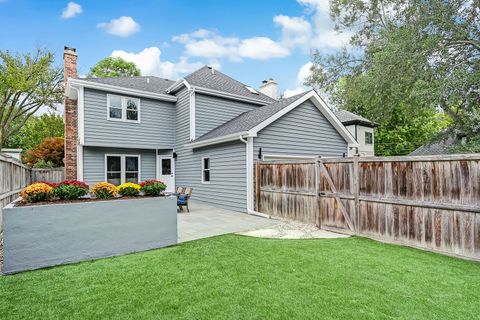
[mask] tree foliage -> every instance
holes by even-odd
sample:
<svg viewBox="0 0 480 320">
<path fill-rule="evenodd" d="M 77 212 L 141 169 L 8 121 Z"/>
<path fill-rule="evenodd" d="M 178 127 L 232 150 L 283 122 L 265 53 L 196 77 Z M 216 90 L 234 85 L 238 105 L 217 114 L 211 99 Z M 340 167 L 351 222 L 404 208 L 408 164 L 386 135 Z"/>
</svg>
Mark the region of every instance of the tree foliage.
<svg viewBox="0 0 480 320">
<path fill-rule="evenodd" d="M 52 138 L 46 138 L 39 144 L 32 149 L 26 151 L 23 158 L 23 162 L 28 166 L 33 167 L 62 167 L 64 164 L 63 160 L 64 158 L 64 138 L 58 137 Z"/>
<path fill-rule="evenodd" d="M 20 148 L 24 150 L 28 150 L 31 149 L 42 142 L 45 138 L 56 137 L 64 137 L 64 124 L 63 117 L 60 115 L 52 113 L 46 113 L 39 116 L 33 116 L 29 118 L 16 134 L 10 136 L 5 145 L 7 147 L 16 148 Z"/>
<path fill-rule="evenodd" d="M 123 59 L 119 57 L 108 57 L 101 60 L 94 66 L 90 69 L 89 77 L 123 77 L 140 76 L 141 72 L 133 62 L 128 62 Z"/>
<path fill-rule="evenodd" d="M 330 11 L 338 30 L 353 33 L 348 47 L 334 55 L 324 55 L 317 51 L 313 55 L 314 65 L 308 83 L 329 93 L 332 99 L 338 106 L 360 114 L 380 124 L 376 138 L 376 153 L 383 155 L 405 154 L 428 141 L 442 131 L 446 134 L 457 134 L 473 138 L 480 135 L 480 38 L 479 1 L 453 0 L 446 1 L 426 0 L 330 0 Z"/>
<path fill-rule="evenodd" d="M 8 51 L 0 51 L 0 149 L 10 137 L 15 134 L 25 125 L 26 121 L 42 107 L 47 107 L 55 109 L 57 103 L 61 102 L 63 95 L 63 89 L 62 85 L 63 77 L 62 69 L 53 66 L 54 58 L 53 53 L 40 49 L 34 54 L 12 54 Z"/>
</svg>

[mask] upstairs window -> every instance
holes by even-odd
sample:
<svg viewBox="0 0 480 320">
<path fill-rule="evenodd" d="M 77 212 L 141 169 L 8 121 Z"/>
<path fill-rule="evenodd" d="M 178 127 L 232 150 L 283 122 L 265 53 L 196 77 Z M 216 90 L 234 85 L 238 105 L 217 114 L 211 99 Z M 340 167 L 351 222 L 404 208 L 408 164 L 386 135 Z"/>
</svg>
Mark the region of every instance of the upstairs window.
<svg viewBox="0 0 480 320">
<path fill-rule="evenodd" d="M 135 122 L 140 123 L 140 99 L 107 94 L 108 115 L 107 119 L 116 121 Z"/>
<path fill-rule="evenodd" d="M 365 132 L 365 144 L 373 144 L 373 133 L 371 132 Z"/>
<path fill-rule="evenodd" d="M 206 157 L 202 158 L 202 183 L 210 183 L 210 158 Z"/>
</svg>

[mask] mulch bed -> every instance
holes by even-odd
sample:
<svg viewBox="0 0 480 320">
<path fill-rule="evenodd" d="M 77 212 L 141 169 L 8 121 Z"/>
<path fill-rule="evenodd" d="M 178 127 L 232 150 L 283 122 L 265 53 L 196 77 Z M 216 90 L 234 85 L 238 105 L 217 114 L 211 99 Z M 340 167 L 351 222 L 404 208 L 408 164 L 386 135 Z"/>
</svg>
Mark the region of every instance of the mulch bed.
<svg viewBox="0 0 480 320">
<path fill-rule="evenodd" d="M 167 195 L 159 196 L 154 196 L 142 195 L 144 196 L 132 197 L 117 197 L 109 199 L 89 198 L 80 199 L 74 200 L 53 200 L 37 202 L 33 203 L 29 203 L 21 201 L 16 202 L 14 206 L 16 207 L 35 206 L 41 205 L 64 204 L 84 202 L 106 201 L 123 200 L 135 199 L 150 198 L 162 198 L 167 197 Z"/>
</svg>

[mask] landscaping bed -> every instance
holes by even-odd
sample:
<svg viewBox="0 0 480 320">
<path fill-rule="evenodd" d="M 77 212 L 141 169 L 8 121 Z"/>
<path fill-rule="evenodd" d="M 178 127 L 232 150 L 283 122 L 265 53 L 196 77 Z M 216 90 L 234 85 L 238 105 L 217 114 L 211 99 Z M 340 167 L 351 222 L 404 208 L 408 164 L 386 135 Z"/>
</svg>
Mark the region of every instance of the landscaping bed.
<svg viewBox="0 0 480 320">
<path fill-rule="evenodd" d="M 147 250 L 177 244 L 177 224 L 176 197 L 166 197 L 161 195 L 166 186 L 159 181 L 148 181 L 141 184 L 126 183 L 117 187 L 105 182 L 98 183 L 91 189 L 81 181 L 67 180 L 57 184 L 43 182 L 35 183 L 25 188 L 21 193 L 21 199 L 6 206 L 3 210 L 3 273 L 11 273 L 69 263 Z"/>
<path fill-rule="evenodd" d="M 177 246 L 146 252 L 0 277 L 0 313 L 6 319 L 40 318 L 45 319 L 85 319 L 89 318 L 130 319 L 456 319 L 478 319 L 480 307 L 480 264 L 418 250 L 355 237 L 339 239 L 291 240 L 264 239 L 242 236 L 228 235 L 184 243 Z"/>
</svg>

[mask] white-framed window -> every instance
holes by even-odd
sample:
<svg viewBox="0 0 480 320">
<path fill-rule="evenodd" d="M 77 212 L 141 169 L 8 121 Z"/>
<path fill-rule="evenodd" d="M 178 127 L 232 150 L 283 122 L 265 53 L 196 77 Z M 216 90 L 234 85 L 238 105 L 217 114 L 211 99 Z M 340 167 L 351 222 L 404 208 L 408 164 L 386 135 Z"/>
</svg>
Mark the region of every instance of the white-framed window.
<svg viewBox="0 0 480 320">
<path fill-rule="evenodd" d="M 105 181 L 111 183 L 115 185 L 119 185 L 126 182 L 140 183 L 140 155 L 131 155 L 109 154 L 105 154 Z"/>
<path fill-rule="evenodd" d="M 373 133 L 371 132 L 365 132 L 365 144 L 373 144 Z"/>
<path fill-rule="evenodd" d="M 131 122 L 140 123 L 140 99 L 122 96 L 111 94 L 107 94 L 107 119 L 109 120 L 118 121 Z"/>
<path fill-rule="evenodd" d="M 202 160 L 202 183 L 206 184 L 210 183 L 210 158 L 208 157 L 203 157 Z"/>
</svg>

